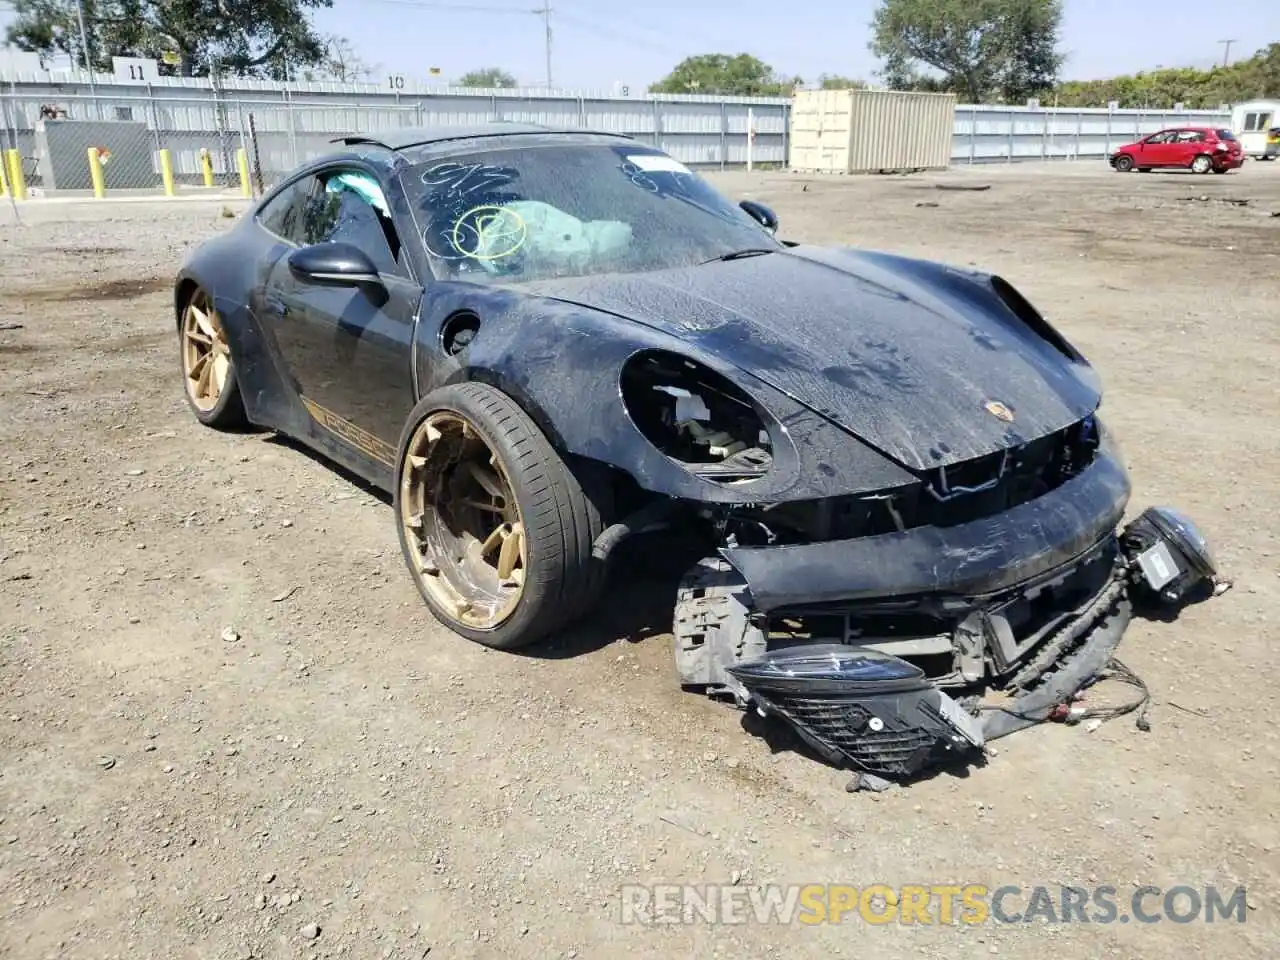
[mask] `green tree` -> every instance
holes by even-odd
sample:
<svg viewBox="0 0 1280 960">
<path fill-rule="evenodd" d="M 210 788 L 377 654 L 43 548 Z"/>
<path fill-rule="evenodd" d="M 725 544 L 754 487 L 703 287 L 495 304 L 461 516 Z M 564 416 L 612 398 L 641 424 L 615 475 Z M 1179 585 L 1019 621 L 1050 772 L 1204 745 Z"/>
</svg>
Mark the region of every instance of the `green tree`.
<svg viewBox="0 0 1280 960">
<path fill-rule="evenodd" d="M 1059 103 L 1064 106 L 1103 107 L 1115 100 L 1121 108 L 1167 108 L 1180 102 L 1193 109 L 1215 108 L 1222 104 L 1265 98 L 1280 98 L 1280 43 L 1272 43 L 1247 59 L 1205 70 L 1190 68 L 1169 68 L 1096 80 L 1063 82 L 1057 89 Z"/>
<path fill-rule="evenodd" d="M 474 88 L 513 88 L 518 85 L 516 78 L 505 70 L 495 67 L 488 67 L 483 69 L 473 70 L 463 75 L 459 81 L 459 86 Z"/>
<path fill-rule="evenodd" d="M 682 61 L 662 80 L 649 86 L 650 93 L 735 95 L 740 96 L 789 96 L 802 81 L 797 77 L 790 78 L 777 75 L 770 66 L 752 55 L 743 53 L 735 55 L 719 54 L 706 54 L 689 57 Z"/>
<path fill-rule="evenodd" d="M 863 81 L 849 78 L 838 75 L 821 74 L 819 78 L 820 89 L 829 90 L 860 89 L 864 88 L 868 85 Z"/>
<path fill-rule="evenodd" d="M 951 89 L 970 102 L 981 102 L 998 97 L 1013 103 L 1051 90 L 1063 58 L 1056 52 L 1061 15 L 1061 0 L 883 0 L 873 16 L 871 50 L 884 61 L 883 78 L 894 89 Z"/>
<path fill-rule="evenodd" d="M 303 67 L 323 64 L 326 55 L 324 39 L 313 29 L 306 11 L 333 6 L 330 0 L 82 0 L 89 60 L 97 70 L 109 71 L 112 56 L 160 57 L 165 51 L 175 51 L 181 61 L 174 72 L 194 77 L 215 72 L 284 79 Z M 80 64 L 85 58 L 74 0 L 12 0 L 15 19 L 6 29 L 7 40 L 21 49 L 45 55 L 67 53 Z"/>
</svg>

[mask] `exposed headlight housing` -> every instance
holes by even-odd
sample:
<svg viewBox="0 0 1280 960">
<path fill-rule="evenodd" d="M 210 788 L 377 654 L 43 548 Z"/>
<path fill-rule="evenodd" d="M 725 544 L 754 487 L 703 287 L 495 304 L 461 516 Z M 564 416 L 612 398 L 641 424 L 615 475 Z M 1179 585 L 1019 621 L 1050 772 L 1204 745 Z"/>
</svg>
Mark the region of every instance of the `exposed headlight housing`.
<svg viewBox="0 0 1280 960">
<path fill-rule="evenodd" d="M 621 399 L 630 419 L 650 444 L 683 468 L 704 479 L 725 484 L 746 482 L 766 476 L 774 464 L 774 419 L 745 392 L 725 376 L 696 361 L 668 351 L 646 349 L 630 357 L 624 365 L 620 380 Z"/>
</svg>

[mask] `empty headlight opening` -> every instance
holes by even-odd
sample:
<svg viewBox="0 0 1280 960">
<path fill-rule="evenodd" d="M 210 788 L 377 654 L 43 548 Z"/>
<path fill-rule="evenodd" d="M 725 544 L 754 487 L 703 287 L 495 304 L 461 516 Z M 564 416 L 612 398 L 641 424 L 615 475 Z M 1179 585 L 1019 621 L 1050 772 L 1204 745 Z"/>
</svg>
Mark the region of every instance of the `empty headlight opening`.
<svg viewBox="0 0 1280 960">
<path fill-rule="evenodd" d="M 658 450 L 694 474 L 719 483 L 739 483 L 761 478 L 773 466 L 773 444 L 763 417 L 749 396 L 725 377 L 699 363 L 666 351 L 648 350 L 633 355 L 623 367 L 620 386 L 624 408 L 639 431 Z"/>
</svg>

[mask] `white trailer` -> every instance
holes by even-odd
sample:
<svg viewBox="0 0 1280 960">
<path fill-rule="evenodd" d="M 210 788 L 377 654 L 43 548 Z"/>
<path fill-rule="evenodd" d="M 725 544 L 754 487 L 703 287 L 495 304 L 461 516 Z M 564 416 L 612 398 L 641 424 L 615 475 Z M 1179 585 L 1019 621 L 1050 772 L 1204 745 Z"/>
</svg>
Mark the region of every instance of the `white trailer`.
<svg viewBox="0 0 1280 960">
<path fill-rule="evenodd" d="M 1280 151 L 1280 135 L 1280 100 L 1259 100 L 1237 104 L 1232 111 L 1232 127 L 1234 135 L 1241 143 L 1244 154 L 1249 157 L 1259 159 L 1274 159 Z M 1272 147 L 1268 152 L 1269 141 Z"/>
</svg>

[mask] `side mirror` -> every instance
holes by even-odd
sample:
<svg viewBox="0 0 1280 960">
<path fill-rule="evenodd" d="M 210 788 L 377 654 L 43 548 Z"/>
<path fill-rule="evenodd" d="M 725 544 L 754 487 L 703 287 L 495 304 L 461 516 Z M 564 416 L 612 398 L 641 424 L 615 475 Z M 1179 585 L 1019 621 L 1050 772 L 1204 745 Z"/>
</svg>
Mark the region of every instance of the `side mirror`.
<svg viewBox="0 0 1280 960">
<path fill-rule="evenodd" d="M 761 225 L 770 234 L 775 234 L 779 226 L 779 221 L 777 216 L 771 208 L 758 202 L 750 200 L 742 200 L 739 205 L 744 211 Z"/>
<path fill-rule="evenodd" d="M 343 287 L 360 286 L 382 286 L 377 268 L 369 256 L 357 247 L 346 243 L 336 242 L 317 244 L 301 248 L 290 254 L 288 258 L 289 267 L 294 276 L 306 282 L 318 285 Z"/>
</svg>

